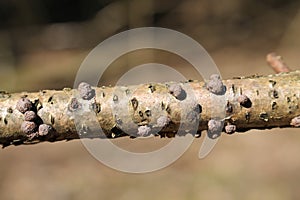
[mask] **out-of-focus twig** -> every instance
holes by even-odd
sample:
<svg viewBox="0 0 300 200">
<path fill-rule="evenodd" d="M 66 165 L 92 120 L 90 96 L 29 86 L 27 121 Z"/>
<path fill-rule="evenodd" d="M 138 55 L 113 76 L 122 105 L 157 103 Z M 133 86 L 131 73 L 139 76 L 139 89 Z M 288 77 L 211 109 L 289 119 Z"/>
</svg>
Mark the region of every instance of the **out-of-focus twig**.
<svg viewBox="0 0 300 200">
<path fill-rule="evenodd" d="M 290 72 L 291 71 L 289 67 L 287 65 L 283 60 L 282 57 L 273 52 L 271 53 L 270 53 L 266 56 L 266 60 L 269 65 L 270 66 L 271 66 L 276 73 L 286 72 Z"/>
</svg>

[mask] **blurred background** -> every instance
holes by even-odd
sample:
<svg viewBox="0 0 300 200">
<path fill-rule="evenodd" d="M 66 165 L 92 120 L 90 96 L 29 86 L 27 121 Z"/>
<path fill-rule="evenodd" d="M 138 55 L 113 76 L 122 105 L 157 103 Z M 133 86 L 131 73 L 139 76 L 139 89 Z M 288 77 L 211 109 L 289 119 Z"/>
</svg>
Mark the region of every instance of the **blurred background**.
<svg viewBox="0 0 300 200">
<path fill-rule="evenodd" d="M 91 50 L 102 41 L 115 34 L 133 28 L 148 26 L 164 27 L 179 31 L 198 41 L 208 52 L 217 64 L 223 78 L 227 78 L 257 74 L 268 74 L 275 73 L 266 65 L 265 58 L 267 53 L 274 51 L 283 56 L 288 65 L 294 70 L 299 69 L 300 36 L 300 1 L 286 0 L 229 0 L 223 1 L 209 0 L 91 0 L 87 1 L 81 0 L 1 0 L 0 5 L 0 89 L 11 92 L 36 91 L 43 89 L 60 89 L 66 87 L 72 87 L 80 65 Z M 60 200 L 95 199 L 193 199 L 268 199 L 272 200 L 287 199 L 299 199 L 300 171 L 300 137 L 298 129 L 273 129 L 264 131 L 253 130 L 248 132 L 231 136 L 222 136 L 212 153 L 203 160 L 198 160 L 198 153 L 202 138 L 195 141 L 185 154 L 169 167 L 156 172 L 138 175 L 122 173 L 111 169 L 98 162 L 90 155 L 79 141 L 48 143 L 29 146 L 9 147 L 0 151 L 0 189 L 1 199 L 56 199 Z M 113 63 L 100 80 L 99 85 L 115 84 L 121 76 L 135 65 L 151 62 L 159 62 L 175 67 L 189 79 L 198 78 L 183 60 L 170 53 L 151 50 L 133 52 L 121 57 Z M 115 141 L 119 145 L 136 152 L 157 148 L 170 141 L 169 139 L 131 140 L 127 138 L 122 138 Z"/>
</svg>

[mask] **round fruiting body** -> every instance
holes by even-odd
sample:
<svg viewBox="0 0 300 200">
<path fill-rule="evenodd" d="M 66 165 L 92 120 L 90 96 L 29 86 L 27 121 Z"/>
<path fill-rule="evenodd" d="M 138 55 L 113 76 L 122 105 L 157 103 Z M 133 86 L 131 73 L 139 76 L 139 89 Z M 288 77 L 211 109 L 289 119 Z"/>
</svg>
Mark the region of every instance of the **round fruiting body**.
<svg viewBox="0 0 300 200">
<path fill-rule="evenodd" d="M 33 105 L 31 101 L 27 98 L 22 98 L 17 102 L 16 109 L 19 111 L 24 114 L 26 111 L 30 111 L 32 109 Z"/>
<path fill-rule="evenodd" d="M 37 128 L 37 124 L 36 126 L 35 122 L 24 121 L 21 126 L 21 131 L 24 133 L 28 134 L 28 135 L 35 132 Z"/>
<path fill-rule="evenodd" d="M 85 82 L 81 82 L 78 87 L 79 94 L 81 98 L 85 100 L 89 100 L 93 98 L 95 95 L 95 90 L 91 88 L 91 85 Z"/>
</svg>

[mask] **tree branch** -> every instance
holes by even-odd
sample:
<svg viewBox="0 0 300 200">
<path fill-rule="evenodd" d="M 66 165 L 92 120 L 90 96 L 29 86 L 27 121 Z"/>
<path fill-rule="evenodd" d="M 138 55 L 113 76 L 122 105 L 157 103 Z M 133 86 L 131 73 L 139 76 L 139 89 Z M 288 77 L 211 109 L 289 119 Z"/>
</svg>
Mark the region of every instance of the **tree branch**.
<svg viewBox="0 0 300 200">
<path fill-rule="evenodd" d="M 198 136 L 204 130 L 208 129 L 208 133 L 213 139 L 216 133 L 221 129 L 231 135 L 234 131 L 243 132 L 250 129 L 266 129 L 276 127 L 298 127 L 300 123 L 299 99 L 300 95 L 300 71 L 265 76 L 242 77 L 242 78 L 221 81 L 217 75 L 213 75 L 207 82 L 189 81 L 182 83 L 155 83 L 132 86 L 100 87 L 91 87 L 85 83 L 80 84 L 78 89 L 70 89 L 66 88 L 60 91 L 46 90 L 34 93 L 26 93 L 26 92 L 10 94 L 4 92 L 0 93 L 0 142 L 4 147 L 8 145 L 31 144 L 46 141 L 55 141 L 75 139 L 80 137 L 95 138 L 115 138 L 124 136 L 143 137 L 153 134 L 163 137 L 173 137 L 181 125 L 186 131 L 180 135 L 191 134 Z M 190 133 L 190 127 L 199 123 L 197 133 Z M 100 123 L 103 134 L 96 130 Z"/>
<path fill-rule="evenodd" d="M 270 67 L 272 67 L 275 72 L 278 73 L 285 72 L 289 72 L 291 71 L 287 64 L 283 61 L 282 57 L 277 55 L 277 54 L 273 52 L 274 53 L 270 53 L 266 56 L 266 60 Z"/>
</svg>

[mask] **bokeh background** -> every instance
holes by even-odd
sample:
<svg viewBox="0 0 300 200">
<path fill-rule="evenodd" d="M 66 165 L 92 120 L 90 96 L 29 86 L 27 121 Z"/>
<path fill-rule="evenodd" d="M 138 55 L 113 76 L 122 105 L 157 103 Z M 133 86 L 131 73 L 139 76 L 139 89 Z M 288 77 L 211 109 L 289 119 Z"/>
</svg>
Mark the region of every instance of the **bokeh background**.
<svg viewBox="0 0 300 200">
<path fill-rule="evenodd" d="M 5 90 L 10 92 L 35 91 L 42 89 L 59 89 L 73 86 L 77 71 L 90 50 L 105 39 L 119 32 L 138 27 L 155 26 L 173 29 L 186 34 L 202 44 L 217 64 L 223 78 L 227 78 L 257 74 L 268 74 L 275 73 L 266 65 L 265 58 L 267 53 L 274 51 L 281 55 L 293 70 L 299 69 L 300 36 L 300 1 L 288 0 L 198 0 L 91 0 L 87 1 L 81 0 L 1 0 L 0 5 L 0 90 Z M 248 132 L 231 136 L 222 136 L 212 153 L 203 160 L 198 160 L 198 150 L 203 139 L 197 139 L 183 156 L 170 166 L 156 172 L 145 174 L 127 174 L 110 169 L 93 158 L 79 141 L 45 143 L 29 146 L 9 147 L 0 151 L 0 200 L 43 199 L 71 200 L 88 199 L 118 199 L 122 200 L 145 199 L 205 199 L 220 199 L 224 200 L 237 199 L 263 199 L 268 200 L 299 199 L 300 173 L 300 135 L 298 129 L 273 129 L 262 131 L 252 130 Z M 118 78 L 135 65 L 150 62 L 159 62 L 174 66 L 189 79 L 197 78 L 185 62 L 168 53 L 147 50 L 134 52 L 124 56 L 112 64 L 100 81 L 99 85 L 115 84 Z M 170 141 L 170 139 L 131 140 L 126 137 L 114 141 L 123 147 L 138 152 L 154 149 Z"/>
</svg>

